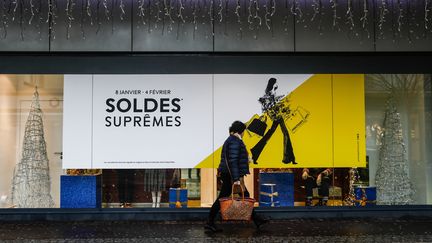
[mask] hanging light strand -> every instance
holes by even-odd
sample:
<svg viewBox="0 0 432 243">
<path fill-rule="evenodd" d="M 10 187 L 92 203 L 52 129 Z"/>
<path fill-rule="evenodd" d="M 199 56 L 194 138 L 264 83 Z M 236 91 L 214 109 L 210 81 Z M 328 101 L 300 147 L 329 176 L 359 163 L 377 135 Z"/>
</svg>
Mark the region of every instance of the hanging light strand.
<svg viewBox="0 0 432 243">
<path fill-rule="evenodd" d="M 347 0 L 347 6 L 346 17 L 348 26 L 350 31 L 352 31 L 354 29 L 355 25 L 354 21 L 354 17 L 352 5 L 352 0 Z"/>
<path fill-rule="evenodd" d="M 31 0 L 29 1 L 30 7 L 30 13 L 31 15 L 29 20 L 28 23 L 30 26 L 32 23 L 32 21 L 35 16 L 35 7 L 33 3 L 33 0 Z"/>
<path fill-rule="evenodd" d="M 67 0 L 66 9 L 67 20 L 66 27 L 66 38 L 69 39 L 70 37 L 70 29 L 71 29 L 74 18 L 73 15 L 74 6 L 75 6 L 74 0 Z"/>
<path fill-rule="evenodd" d="M 412 29 L 416 26 L 412 26 L 415 25 L 415 20 L 414 18 L 412 22 L 411 20 L 414 15 L 412 12 L 411 5 L 411 1 L 407 1 L 406 21 L 406 26 L 408 30 L 407 33 L 408 44 L 412 44 L 412 39 L 414 34 L 414 30 Z"/>
<path fill-rule="evenodd" d="M 147 32 L 150 33 L 151 33 L 152 29 L 151 21 L 152 17 L 152 6 L 151 8 L 152 4 L 152 1 L 150 0 L 148 0 L 147 9 Z"/>
<path fill-rule="evenodd" d="M 1 9 L 2 13 L 1 16 L 2 32 L 1 38 L 4 39 L 6 38 L 8 33 L 7 32 L 8 25 L 7 20 L 8 20 L 7 15 L 6 0 L 2 0 L 2 5 Z"/>
<path fill-rule="evenodd" d="M 381 3 L 379 15 L 378 27 L 379 31 L 379 37 L 382 38 L 384 37 L 384 25 L 386 22 L 386 17 L 389 11 L 388 7 L 387 0 L 381 0 Z"/>
<path fill-rule="evenodd" d="M 55 29 L 54 27 L 56 23 L 55 19 L 55 14 L 56 6 L 53 0 L 47 0 L 48 4 L 47 18 L 45 22 L 48 23 L 49 27 L 49 39 L 50 37 L 53 41 L 56 37 L 55 33 Z"/>
<path fill-rule="evenodd" d="M 431 10 L 429 8 L 429 0 L 424 0 L 424 28 L 426 32 L 429 28 L 429 21 L 430 21 L 429 17 L 429 13 Z"/>
<path fill-rule="evenodd" d="M 171 14 L 171 7 L 172 6 L 168 5 L 168 0 L 165 0 L 163 1 L 164 5 L 164 12 L 165 16 L 167 16 L 170 22 L 174 22 L 174 21 Z"/>
<path fill-rule="evenodd" d="M 19 2 L 19 0 L 13 0 L 12 3 L 14 7 L 13 6 L 13 11 L 12 20 L 14 23 L 16 16 L 16 12 L 18 8 Z"/>
<path fill-rule="evenodd" d="M 158 24 L 162 19 L 161 17 L 162 9 L 160 5 L 161 4 L 160 1 L 162 0 L 156 0 L 156 4 L 155 2 L 156 8 L 156 14 L 155 18 L 156 16 L 155 27 L 153 28 L 157 29 L 158 28 Z"/>
<path fill-rule="evenodd" d="M 126 13 L 125 11 L 125 7 L 124 0 L 120 0 L 119 9 L 120 7 L 120 20 L 123 21 L 125 17 Z"/>
<path fill-rule="evenodd" d="M 86 3 L 86 10 L 87 16 L 88 16 L 90 21 L 90 25 L 93 26 L 92 12 L 91 7 L 91 0 L 87 0 Z"/>
<path fill-rule="evenodd" d="M 362 28 L 366 30 L 367 30 L 368 18 L 369 11 L 368 8 L 368 3 L 367 1 L 369 0 L 363 0 L 363 14 L 361 18 L 360 19 L 360 20 L 362 24 Z"/>
<path fill-rule="evenodd" d="M 268 29 L 268 30 L 272 30 L 272 18 L 275 13 L 276 9 L 275 0 L 267 0 L 265 6 L 264 4 L 265 12 L 265 17 L 264 15 L 265 20 L 266 21 L 264 21 Z"/>
<path fill-rule="evenodd" d="M 39 39 L 41 42 L 42 38 L 42 28 L 44 21 L 44 19 L 42 15 L 42 0 L 38 0 L 38 2 L 37 6 L 38 6 L 35 10 L 36 16 L 38 21 L 37 22 L 36 27 L 38 34 Z"/>
<path fill-rule="evenodd" d="M 138 0 L 138 8 L 139 12 L 138 15 L 141 21 L 142 25 L 146 25 L 145 17 L 146 19 L 145 10 L 145 0 Z"/>
<path fill-rule="evenodd" d="M 24 41 L 24 0 L 18 0 L 19 4 L 20 16 L 19 22 L 20 30 L 20 35 L 21 41 Z"/>
<path fill-rule="evenodd" d="M 316 18 L 316 17 L 321 15 L 322 8 L 322 4 L 321 0 L 313 0 L 312 2 L 312 6 L 313 14 L 310 20 L 312 23 Z"/>
<path fill-rule="evenodd" d="M 212 35 L 214 35 L 213 31 L 214 25 L 213 27 L 214 23 L 213 9 L 214 1 L 212 0 L 210 0 L 209 9 L 208 13 L 209 17 L 210 29 L 212 33 Z"/>
<path fill-rule="evenodd" d="M 107 0 L 103 0 L 103 5 L 106 19 L 109 20 L 110 20 L 110 12 L 108 8 L 108 4 Z"/>
<path fill-rule="evenodd" d="M 367 37 L 367 39 L 370 39 L 370 33 L 368 29 L 368 17 L 369 13 L 368 0 L 363 0 L 363 14 L 360 20 L 362 24 L 362 28 L 365 33 L 366 31 Z"/>
<path fill-rule="evenodd" d="M 338 0 L 330 0 L 331 8 L 333 12 L 333 28 L 335 28 L 339 31 L 340 30 L 339 25 L 339 18 L 337 10 L 338 6 Z"/>
<path fill-rule="evenodd" d="M 292 2 L 291 9 L 291 13 L 295 16 L 297 24 L 303 21 L 303 13 L 300 4 L 298 0 L 293 0 Z"/>
<path fill-rule="evenodd" d="M 185 20 L 183 15 L 183 11 L 185 8 L 183 4 L 182 0 L 178 0 L 178 12 L 177 17 L 179 18 L 180 22 L 185 23 Z"/>
<path fill-rule="evenodd" d="M 102 22 L 101 23 L 100 12 L 100 0 L 97 0 L 96 9 L 96 20 L 95 20 L 97 24 L 97 27 L 96 34 L 98 34 L 101 28 Z"/>
<path fill-rule="evenodd" d="M 218 10 L 219 22 L 221 23 L 223 20 L 223 0 L 219 0 Z"/>
<path fill-rule="evenodd" d="M 241 8 L 241 4 L 240 0 L 236 0 L 235 14 L 237 18 L 237 23 L 239 27 L 239 29 L 238 36 L 240 40 L 242 39 L 243 31 L 242 26 L 242 22 L 240 12 Z"/>
<path fill-rule="evenodd" d="M 397 0 L 398 13 L 397 20 L 397 28 L 398 36 L 400 37 L 402 34 L 402 30 L 403 20 L 405 16 L 404 17 L 403 1 L 401 0 Z"/>
<path fill-rule="evenodd" d="M 86 39 L 84 26 L 85 22 L 85 17 L 86 13 L 85 8 L 86 7 L 85 4 L 85 0 L 81 0 L 81 5 L 80 22 L 80 28 L 82 39 L 84 40 Z"/>
<path fill-rule="evenodd" d="M 192 18 L 193 28 L 193 40 L 195 40 L 196 34 L 196 32 L 198 28 L 198 24 L 197 17 L 198 19 L 197 12 L 197 2 L 192 0 L 193 2 Z"/>
</svg>

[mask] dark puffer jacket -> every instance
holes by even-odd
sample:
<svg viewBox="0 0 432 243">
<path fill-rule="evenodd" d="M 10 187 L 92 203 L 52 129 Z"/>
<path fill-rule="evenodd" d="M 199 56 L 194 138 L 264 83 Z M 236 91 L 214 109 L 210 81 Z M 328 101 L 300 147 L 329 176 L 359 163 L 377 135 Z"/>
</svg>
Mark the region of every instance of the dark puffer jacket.
<svg viewBox="0 0 432 243">
<path fill-rule="evenodd" d="M 226 140 L 223 146 L 221 156 L 221 161 L 218 169 L 220 173 L 225 174 L 231 174 L 233 181 L 237 181 L 241 177 L 247 174 L 249 174 L 249 170 L 248 155 L 246 148 L 242 140 L 237 137 L 231 134 Z M 228 171 L 227 164 L 224 159 L 227 158 L 229 166 L 229 170 Z"/>
</svg>

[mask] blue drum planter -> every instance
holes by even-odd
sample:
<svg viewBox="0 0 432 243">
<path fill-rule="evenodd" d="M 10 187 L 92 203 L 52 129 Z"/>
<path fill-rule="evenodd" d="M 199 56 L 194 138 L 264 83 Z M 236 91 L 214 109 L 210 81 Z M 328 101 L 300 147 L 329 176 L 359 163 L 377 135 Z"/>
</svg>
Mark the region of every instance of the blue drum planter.
<svg viewBox="0 0 432 243">
<path fill-rule="evenodd" d="M 272 184 L 270 183 L 268 184 L 261 184 L 260 189 L 259 204 L 260 206 L 269 207 L 276 207 L 280 206 L 280 204 L 278 194 L 276 187 L 276 184 Z"/>
<path fill-rule="evenodd" d="M 169 191 L 169 207 L 172 208 L 187 208 L 188 199 L 187 196 L 187 189 L 177 188 L 170 188 Z"/>
<path fill-rule="evenodd" d="M 282 206 L 294 206 L 294 174 L 291 172 L 262 172 L 259 174 L 260 194 L 260 206 L 275 206 L 273 207 Z M 271 201 L 273 198 L 273 202 Z"/>
<path fill-rule="evenodd" d="M 363 186 L 359 186 L 354 188 L 355 195 L 356 199 L 355 204 L 357 206 L 367 206 L 376 205 L 376 187 Z"/>
<path fill-rule="evenodd" d="M 60 202 L 60 208 L 101 208 L 101 175 L 61 175 Z"/>
</svg>

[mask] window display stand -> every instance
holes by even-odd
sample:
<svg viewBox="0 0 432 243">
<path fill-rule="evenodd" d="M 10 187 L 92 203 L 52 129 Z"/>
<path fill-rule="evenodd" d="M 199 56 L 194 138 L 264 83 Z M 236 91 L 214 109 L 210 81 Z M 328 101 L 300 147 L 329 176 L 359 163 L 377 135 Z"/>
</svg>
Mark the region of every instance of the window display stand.
<svg viewBox="0 0 432 243">
<path fill-rule="evenodd" d="M 60 208 L 101 208 L 101 174 L 97 175 L 61 175 L 60 180 L 61 185 Z"/>
</svg>

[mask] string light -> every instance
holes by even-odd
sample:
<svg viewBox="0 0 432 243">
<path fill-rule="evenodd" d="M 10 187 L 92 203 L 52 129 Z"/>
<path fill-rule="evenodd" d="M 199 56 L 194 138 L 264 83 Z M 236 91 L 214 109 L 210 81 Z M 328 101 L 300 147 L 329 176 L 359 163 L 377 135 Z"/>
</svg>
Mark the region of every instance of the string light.
<svg viewBox="0 0 432 243">
<path fill-rule="evenodd" d="M 110 12 L 108 8 L 108 4 L 107 0 L 103 0 L 103 4 L 105 12 L 105 16 L 107 20 L 110 20 Z"/>
<path fill-rule="evenodd" d="M 90 21 L 90 25 L 93 26 L 92 12 L 91 9 L 91 0 L 87 0 L 86 3 L 86 11 L 88 18 L 89 16 Z"/>
<path fill-rule="evenodd" d="M 387 0 L 381 0 L 380 12 L 379 17 L 378 25 L 379 33 L 379 37 L 382 38 L 384 37 L 384 25 L 386 22 L 386 17 L 389 12 Z"/>
<path fill-rule="evenodd" d="M 6 39 L 8 31 L 7 33 L 8 24 L 7 21 L 8 20 L 7 13 L 6 0 L 3 0 L 1 1 L 2 5 L 1 10 L 2 12 L 1 17 L 1 21 L 3 34 L 1 36 L 2 39 Z"/>
<path fill-rule="evenodd" d="M 347 10 L 346 15 L 347 23 L 349 27 L 350 31 L 354 30 L 355 25 L 354 20 L 354 16 L 352 6 L 352 0 L 348 0 L 347 3 Z"/>
<path fill-rule="evenodd" d="M 242 26 L 242 22 L 240 12 L 241 8 L 241 4 L 240 0 L 236 0 L 235 14 L 237 18 L 237 22 L 239 27 L 239 39 L 242 39 L 242 33 L 243 31 Z"/>
<path fill-rule="evenodd" d="M 33 0 L 31 0 L 29 1 L 30 7 L 31 16 L 28 22 L 30 26 L 32 23 L 32 21 L 35 15 L 34 8 Z"/>
<path fill-rule="evenodd" d="M 339 20 L 337 9 L 338 7 L 338 0 L 330 0 L 331 7 L 333 12 L 333 28 L 335 28 L 339 31 L 340 30 L 339 25 L 338 19 Z"/>
<path fill-rule="evenodd" d="M 120 20 L 123 21 L 125 17 L 126 13 L 125 12 L 125 5 L 123 0 L 120 0 L 120 6 L 119 4 L 120 12 Z"/>
<path fill-rule="evenodd" d="M 139 0 L 138 3 L 138 8 L 139 12 L 138 16 L 140 17 L 142 25 L 145 25 L 146 24 L 145 17 L 146 17 L 145 12 L 145 0 Z"/>
<path fill-rule="evenodd" d="M 298 0 L 293 0 L 292 3 L 291 8 L 291 12 L 296 18 L 296 22 L 299 23 L 303 21 L 303 13 L 301 7 L 300 9 L 300 4 Z"/>
<path fill-rule="evenodd" d="M 367 33 L 367 37 L 369 40 L 370 36 L 370 33 L 367 27 L 368 21 L 369 10 L 368 7 L 368 0 L 363 0 L 363 15 L 360 19 L 360 22 L 361 20 L 363 30 Z"/>
<path fill-rule="evenodd" d="M 66 10 L 67 16 L 66 33 L 66 38 L 69 39 L 70 37 L 70 30 L 72 26 L 72 23 L 74 19 L 73 15 L 73 11 L 75 4 L 73 0 L 67 0 Z"/>
</svg>

